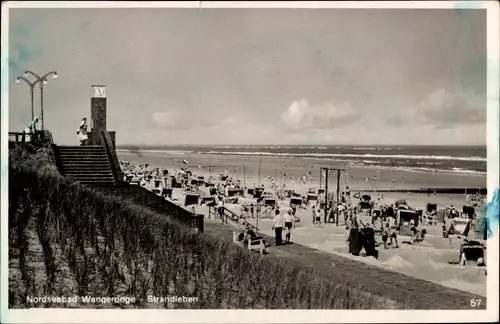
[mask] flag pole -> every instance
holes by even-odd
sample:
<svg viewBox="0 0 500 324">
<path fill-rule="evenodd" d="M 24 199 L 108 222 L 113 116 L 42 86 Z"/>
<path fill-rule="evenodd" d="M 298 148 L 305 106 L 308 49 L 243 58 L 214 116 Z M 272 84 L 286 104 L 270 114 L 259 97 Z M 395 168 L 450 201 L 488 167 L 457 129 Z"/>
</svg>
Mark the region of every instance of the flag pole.
<svg viewBox="0 0 500 324">
<path fill-rule="evenodd" d="M 261 169 L 261 161 L 262 153 L 260 153 L 259 157 L 259 161 L 258 176 L 258 186 L 260 189 L 260 185 Z"/>
</svg>

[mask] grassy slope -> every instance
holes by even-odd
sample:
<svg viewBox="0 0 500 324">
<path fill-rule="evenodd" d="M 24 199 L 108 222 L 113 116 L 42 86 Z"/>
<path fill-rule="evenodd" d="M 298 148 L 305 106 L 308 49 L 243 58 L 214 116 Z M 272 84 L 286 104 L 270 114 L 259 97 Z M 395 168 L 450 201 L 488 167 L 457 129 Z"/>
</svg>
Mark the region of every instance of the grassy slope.
<svg viewBox="0 0 500 324">
<path fill-rule="evenodd" d="M 12 150 L 10 156 L 9 217 L 10 221 L 9 238 L 9 305 L 14 308 L 33 307 L 61 307 L 61 305 L 28 305 L 25 296 L 71 296 L 75 295 L 144 297 L 148 295 L 164 296 L 169 295 L 197 296 L 200 302 L 192 304 L 150 304 L 143 302 L 127 305 L 90 305 L 80 303 L 66 307 L 183 308 L 344 308 L 366 309 L 403 307 L 383 298 L 367 294 L 342 282 L 337 283 L 320 276 L 318 270 L 270 255 L 264 256 L 253 254 L 234 245 L 204 234 L 198 235 L 190 233 L 187 228 L 165 216 L 114 197 L 104 196 L 60 176 L 52 163 L 47 150 L 41 152 Z"/>
</svg>

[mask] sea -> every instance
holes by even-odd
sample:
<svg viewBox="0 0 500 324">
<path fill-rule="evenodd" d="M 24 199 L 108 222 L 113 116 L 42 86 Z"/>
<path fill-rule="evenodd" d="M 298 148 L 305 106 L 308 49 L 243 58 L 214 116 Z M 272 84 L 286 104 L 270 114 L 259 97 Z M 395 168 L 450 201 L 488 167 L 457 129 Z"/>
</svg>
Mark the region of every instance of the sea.
<svg viewBox="0 0 500 324">
<path fill-rule="evenodd" d="M 216 145 L 210 146 L 206 145 L 192 146 L 188 145 L 170 146 L 142 146 L 124 145 L 118 147 L 117 151 L 141 152 L 145 153 L 188 154 L 242 156 L 271 156 L 311 160 L 327 160 L 331 162 L 338 162 L 349 165 L 356 166 L 386 167 L 407 170 L 463 173 L 486 174 L 486 146 L 358 146 L 318 145 Z"/>
</svg>

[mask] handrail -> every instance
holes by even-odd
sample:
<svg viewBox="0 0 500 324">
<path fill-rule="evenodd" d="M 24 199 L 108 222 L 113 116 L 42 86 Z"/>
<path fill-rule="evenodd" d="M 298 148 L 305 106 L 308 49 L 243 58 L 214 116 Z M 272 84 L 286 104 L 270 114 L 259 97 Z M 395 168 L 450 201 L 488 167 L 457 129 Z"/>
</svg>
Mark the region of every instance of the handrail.
<svg viewBox="0 0 500 324">
<path fill-rule="evenodd" d="M 239 224 L 245 225 L 249 225 L 254 229 L 258 231 L 260 230 L 255 226 L 249 223 L 244 219 L 240 216 L 230 210 L 226 207 L 222 207 L 224 208 L 224 216 L 226 216 L 226 224 L 227 222 L 227 218 L 228 218 L 232 221 Z M 215 211 L 214 214 L 219 217 L 221 216 Z M 243 220 L 243 222 L 241 224 L 239 220 Z M 221 220 L 224 221 L 224 219 Z"/>
<path fill-rule="evenodd" d="M 110 164 L 113 176 L 114 179 L 116 183 L 122 182 L 123 180 L 123 175 L 121 174 L 121 170 L 114 146 L 113 145 L 110 137 L 108 132 L 102 131 L 101 130 L 100 134 L 104 149 L 105 149 L 106 153 L 106 155 Z"/>
<path fill-rule="evenodd" d="M 232 217 L 237 219 L 238 218 L 242 218 L 235 213 L 230 210 L 226 207 L 224 207 L 225 210 L 228 214 L 229 212 L 230 217 L 231 215 Z"/>
<path fill-rule="evenodd" d="M 18 143 L 25 143 L 26 141 L 26 135 L 30 136 L 30 133 L 22 132 L 10 132 L 8 133 L 9 137 L 9 142 Z M 21 140 L 18 138 L 21 137 Z M 15 140 L 11 140 L 11 138 L 13 139 Z"/>
<path fill-rule="evenodd" d="M 18 143 L 22 144 L 27 143 L 32 143 L 36 145 L 47 143 L 49 145 L 54 143 L 53 140 L 52 135 L 49 131 L 45 130 L 37 130 L 33 132 L 32 131 L 28 132 L 23 131 L 21 132 L 8 132 L 9 138 L 9 143 Z M 29 136 L 29 140 L 25 140 L 27 136 Z"/>
</svg>

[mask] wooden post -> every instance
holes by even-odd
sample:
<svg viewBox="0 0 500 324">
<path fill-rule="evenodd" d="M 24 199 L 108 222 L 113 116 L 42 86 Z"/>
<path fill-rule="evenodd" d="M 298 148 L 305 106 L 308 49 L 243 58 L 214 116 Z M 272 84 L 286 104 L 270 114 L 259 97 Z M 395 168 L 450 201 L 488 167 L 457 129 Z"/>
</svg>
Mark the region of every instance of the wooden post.
<svg viewBox="0 0 500 324">
<path fill-rule="evenodd" d="M 340 196 L 339 198 L 340 192 L 340 177 L 341 171 L 339 170 L 337 170 L 337 199 L 337 206 L 339 203 Z M 337 211 L 336 220 L 336 224 L 338 227 L 339 223 L 339 217 L 338 208 Z"/>
<path fill-rule="evenodd" d="M 244 164 L 243 169 L 243 187 L 244 193 L 245 195 L 246 185 L 246 164 Z"/>
<path fill-rule="evenodd" d="M 329 169 L 327 168 L 325 168 L 325 199 L 325 203 L 324 207 L 325 215 L 324 219 L 328 219 L 326 217 L 327 210 L 328 192 L 328 185 Z"/>
<path fill-rule="evenodd" d="M 277 177 L 278 171 L 279 170 L 275 169 L 274 186 L 273 184 L 274 188 L 275 196 L 277 195 Z"/>
<path fill-rule="evenodd" d="M 258 176 L 258 186 L 260 189 L 260 185 L 261 169 L 261 160 L 262 154 L 260 154 L 259 157 L 259 161 Z"/>
<path fill-rule="evenodd" d="M 281 189 L 283 193 L 284 191 L 284 169 L 283 167 L 281 174 Z"/>
<path fill-rule="evenodd" d="M 256 226 L 258 229 L 258 224 L 260 213 L 260 211 L 256 211 Z M 259 210 L 261 207 L 260 205 L 260 207 Z"/>
<path fill-rule="evenodd" d="M 320 167 L 320 171 L 319 184 L 319 188 L 321 191 L 322 185 L 322 177 L 323 169 L 324 168 Z M 319 195 L 319 190 L 318 193 Z"/>
</svg>

